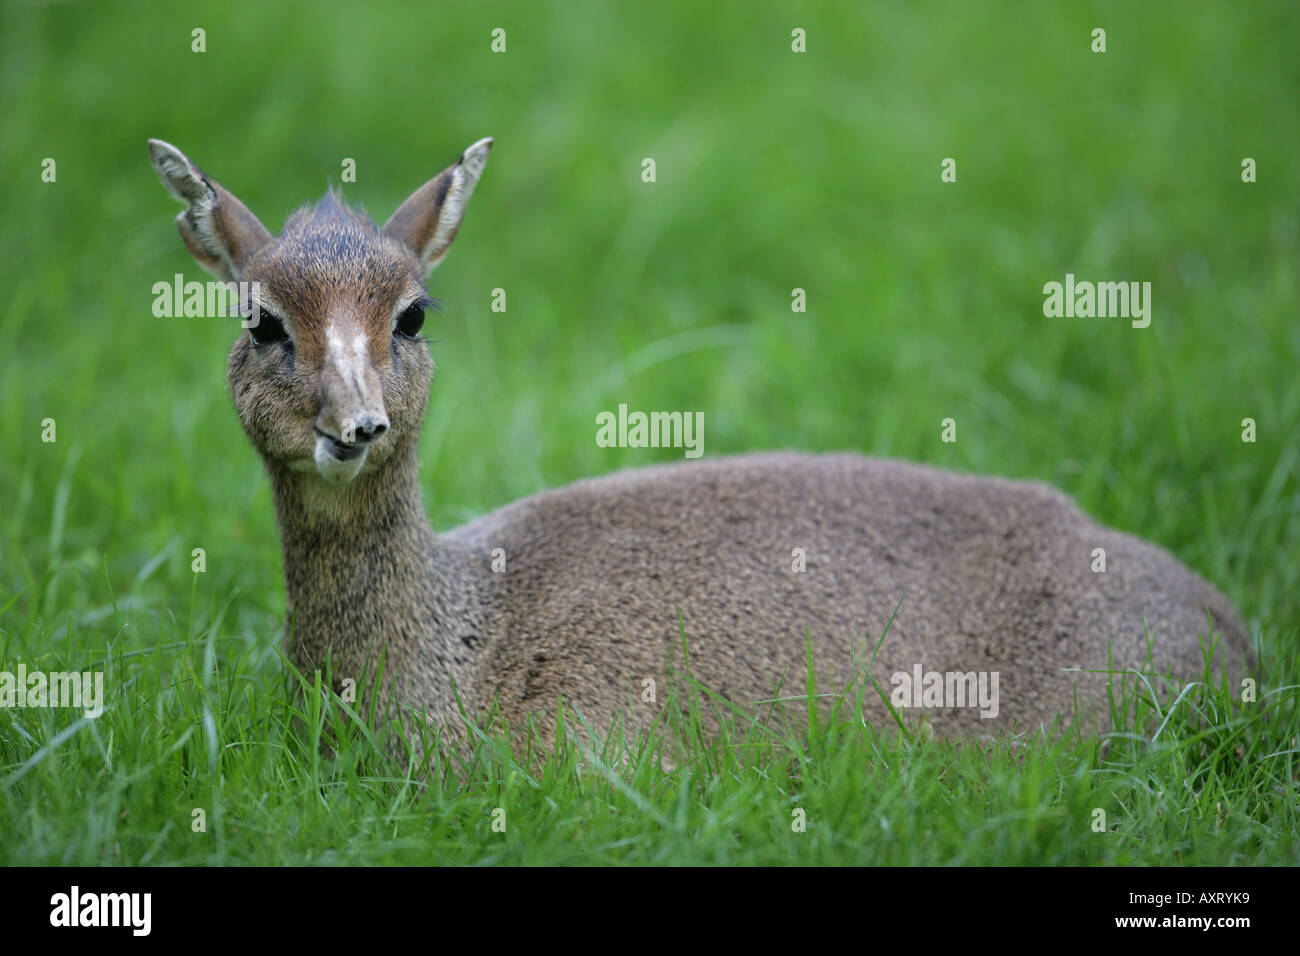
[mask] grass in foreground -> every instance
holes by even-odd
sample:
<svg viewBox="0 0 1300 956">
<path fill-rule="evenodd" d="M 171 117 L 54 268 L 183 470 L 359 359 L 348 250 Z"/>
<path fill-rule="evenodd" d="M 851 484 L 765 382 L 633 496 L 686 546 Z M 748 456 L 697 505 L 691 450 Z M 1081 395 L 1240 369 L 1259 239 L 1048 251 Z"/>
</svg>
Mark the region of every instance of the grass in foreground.
<svg viewBox="0 0 1300 956">
<path fill-rule="evenodd" d="M 429 773 L 388 759 L 350 707 L 265 649 L 220 636 L 225 609 L 210 609 L 157 616 L 157 646 L 115 651 L 103 662 L 112 693 L 104 716 L 92 721 L 66 711 L 12 710 L 0 738 L 0 862 L 7 864 L 904 864 L 1065 865 L 1090 864 L 1297 864 L 1300 715 L 1296 686 L 1262 688 L 1257 704 L 1239 704 L 1224 682 L 1199 681 L 1159 709 L 1138 674 L 1117 682 L 1113 733 L 1097 739 L 1066 731 L 1055 739 L 957 743 L 925 738 L 899 727 L 870 727 L 855 716 L 867 687 L 851 688 L 821 717 L 764 726 L 686 677 L 664 703 L 658 729 L 625 745 L 614 737 L 596 753 L 566 736 L 544 768 L 517 761 L 501 738 L 481 736 L 468 760 L 440 754 Z M 90 657 L 84 630 L 69 616 L 60 652 L 27 658 L 21 637 L 0 647 L 0 659 L 19 655 L 49 671 Z M 671 770 L 659 758 L 669 742 L 684 742 L 685 756 L 675 746 Z M 722 729 L 715 735 L 703 730 L 706 710 L 714 711 Z M 120 607 L 110 613 L 125 625 L 142 612 Z"/>
</svg>

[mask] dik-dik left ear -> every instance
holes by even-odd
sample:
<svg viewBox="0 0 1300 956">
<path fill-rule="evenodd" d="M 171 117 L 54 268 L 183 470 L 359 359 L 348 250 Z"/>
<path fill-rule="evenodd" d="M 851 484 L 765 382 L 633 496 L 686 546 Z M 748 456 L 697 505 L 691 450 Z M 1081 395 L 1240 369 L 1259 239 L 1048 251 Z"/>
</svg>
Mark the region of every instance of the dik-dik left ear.
<svg viewBox="0 0 1300 956">
<path fill-rule="evenodd" d="M 255 250 L 271 238 L 270 233 L 241 201 L 198 169 L 179 149 L 161 140 L 149 139 L 149 151 L 152 164 L 169 192 L 189 207 L 176 218 L 178 229 L 189 251 L 204 268 L 226 281 L 238 281 L 244 265 Z"/>
<path fill-rule="evenodd" d="M 415 191 L 393 214 L 383 228 L 385 234 L 403 242 L 417 254 L 427 272 L 442 260 L 456 235 L 467 204 L 484 167 L 493 142 L 492 138 L 484 138 L 467 148 L 458 161 Z"/>
</svg>

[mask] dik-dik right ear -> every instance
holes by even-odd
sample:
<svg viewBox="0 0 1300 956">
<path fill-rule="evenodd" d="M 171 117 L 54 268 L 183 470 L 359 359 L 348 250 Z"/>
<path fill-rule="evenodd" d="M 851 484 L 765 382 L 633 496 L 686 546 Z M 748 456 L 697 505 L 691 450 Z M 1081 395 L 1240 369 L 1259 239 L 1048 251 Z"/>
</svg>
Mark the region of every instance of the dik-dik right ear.
<svg viewBox="0 0 1300 956">
<path fill-rule="evenodd" d="M 382 229 L 384 233 L 405 243 L 420 259 L 426 272 L 438 264 L 445 255 L 458 230 L 467 204 L 484 167 L 493 142 L 492 138 L 484 138 L 471 145 L 454 164 L 416 190 L 393 214 Z"/>
<path fill-rule="evenodd" d="M 148 144 L 152 164 L 168 191 L 189 207 L 176 218 L 178 229 L 189 251 L 204 268 L 226 281 L 238 281 L 243 266 L 255 250 L 271 238 L 270 233 L 241 201 L 203 173 L 176 147 L 157 139 L 149 139 Z"/>
</svg>

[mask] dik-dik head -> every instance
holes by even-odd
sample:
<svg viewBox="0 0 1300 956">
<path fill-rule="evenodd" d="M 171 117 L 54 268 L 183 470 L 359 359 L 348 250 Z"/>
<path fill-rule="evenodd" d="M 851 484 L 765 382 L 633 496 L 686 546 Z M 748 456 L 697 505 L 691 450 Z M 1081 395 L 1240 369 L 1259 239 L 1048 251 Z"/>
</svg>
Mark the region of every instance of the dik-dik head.
<svg viewBox="0 0 1300 956">
<path fill-rule="evenodd" d="M 158 140 L 149 140 L 151 162 L 169 191 L 188 206 L 176 219 L 182 238 L 197 262 L 224 281 L 247 283 L 246 324 L 229 356 L 228 381 L 243 428 L 267 461 L 298 471 L 315 472 L 328 482 L 351 482 L 363 469 L 370 470 L 417 442 L 434 363 L 420 333 L 426 308 L 432 305 L 424 286 L 426 274 L 446 256 L 493 142 L 484 138 L 467 149 L 458 161 L 413 193 L 381 229 L 330 193 L 316 205 L 293 213 L 279 237 L 273 236 L 239 199 L 208 177 L 175 147 Z"/>
</svg>

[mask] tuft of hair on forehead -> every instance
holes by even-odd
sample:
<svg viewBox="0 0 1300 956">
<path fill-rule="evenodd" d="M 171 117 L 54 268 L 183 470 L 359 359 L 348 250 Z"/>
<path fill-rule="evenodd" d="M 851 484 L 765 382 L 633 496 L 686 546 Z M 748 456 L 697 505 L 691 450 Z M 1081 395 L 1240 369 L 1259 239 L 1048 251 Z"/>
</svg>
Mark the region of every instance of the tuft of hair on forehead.
<svg viewBox="0 0 1300 956">
<path fill-rule="evenodd" d="M 282 234 L 299 233 L 316 230 L 357 230 L 366 235 L 373 236 L 379 233 L 378 227 L 361 206 L 354 208 L 348 205 L 342 195 L 331 186 L 327 193 L 314 204 L 304 204 L 292 213 L 286 223 Z"/>
<path fill-rule="evenodd" d="M 304 205 L 290 215 L 279 237 L 277 258 L 288 265 L 295 257 L 300 263 L 346 270 L 364 270 L 368 275 L 377 269 L 405 267 L 410 255 L 401 244 L 386 236 L 362 208 L 353 208 L 331 187 L 330 191 L 313 205 Z M 360 280 L 363 276 L 351 275 L 352 281 Z"/>
<path fill-rule="evenodd" d="M 385 235 L 362 209 L 351 208 L 333 188 L 316 203 L 301 207 L 290 215 L 279 237 L 260 266 L 270 292 L 301 323 L 310 324 L 328 311 L 331 303 L 342 299 L 376 303 L 376 321 L 387 329 L 388 307 L 420 278 L 418 260 L 402 243 Z"/>
</svg>

